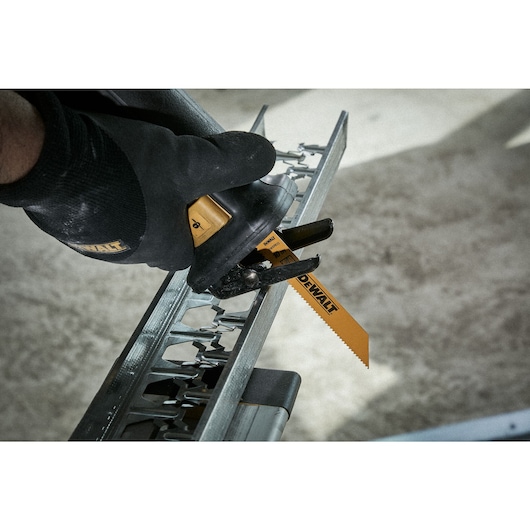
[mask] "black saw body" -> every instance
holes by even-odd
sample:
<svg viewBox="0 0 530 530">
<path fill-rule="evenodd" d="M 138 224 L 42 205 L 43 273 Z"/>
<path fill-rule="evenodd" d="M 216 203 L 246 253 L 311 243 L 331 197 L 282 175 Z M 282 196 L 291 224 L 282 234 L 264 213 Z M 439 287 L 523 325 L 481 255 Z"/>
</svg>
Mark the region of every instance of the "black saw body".
<svg viewBox="0 0 530 530">
<path fill-rule="evenodd" d="M 191 288 L 198 293 L 208 290 L 218 298 L 225 299 L 311 272 L 319 266 L 319 256 L 298 262 L 273 267 L 255 249 L 269 234 L 277 229 L 295 199 L 298 190 L 295 182 L 286 175 L 268 175 L 247 185 L 212 194 L 212 199 L 229 214 L 230 220 L 205 242 L 196 246 L 187 281 Z M 195 111 L 196 103 L 180 91 L 168 90 L 82 90 L 55 92 L 62 102 L 76 109 L 114 115 L 146 121 L 169 128 L 176 134 L 189 134 L 203 136 L 224 132 L 222 127 L 209 117 Z M 291 249 L 295 250 L 329 237 L 332 232 L 332 221 L 328 219 L 283 231 L 281 236 Z"/>
</svg>

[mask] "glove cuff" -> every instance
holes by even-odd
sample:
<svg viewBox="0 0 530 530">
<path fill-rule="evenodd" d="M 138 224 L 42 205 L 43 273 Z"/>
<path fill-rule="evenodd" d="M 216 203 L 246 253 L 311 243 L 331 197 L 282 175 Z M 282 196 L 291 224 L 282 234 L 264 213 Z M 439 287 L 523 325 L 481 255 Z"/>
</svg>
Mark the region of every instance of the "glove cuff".
<svg viewBox="0 0 530 530">
<path fill-rule="evenodd" d="M 37 108 L 43 120 L 45 128 L 45 134 L 44 143 L 38 161 L 26 176 L 12 183 L 0 185 L 0 202 L 10 206 L 26 208 L 34 205 L 48 196 L 53 188 L 53 176 L 63 172 L 64 160 L 63 152 L 68 149 L 67 126 L 62 107 L 49 91 L 20 91 L 17 93 Z M 43 174 L 49 175 L 43 179 Z"/>
<path fill-rule="evenodd" d="M 18 93 L 35 106 L 42 116 L 45 127 L 44 144 L 38 161 L 26 176 L 15 182 L 0 186 L 0 202 L 10 206 L 22 207 L 37 226 L 63 243 L 88 256 L 107 261 L 122 261 L 131 255 L 139 245 L 146 228 L 146 215 L 143 195 L 135 173 L 125 155 L 110 137 L 90 120 L 62 105 L 53 93 L 48 91 L 22 91 Z"/>
</svg>

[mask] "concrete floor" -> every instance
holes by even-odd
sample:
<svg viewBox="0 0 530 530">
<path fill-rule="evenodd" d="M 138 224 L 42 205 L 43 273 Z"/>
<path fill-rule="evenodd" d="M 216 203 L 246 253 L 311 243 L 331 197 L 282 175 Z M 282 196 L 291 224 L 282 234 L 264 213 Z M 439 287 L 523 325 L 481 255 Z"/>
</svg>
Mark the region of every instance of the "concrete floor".
<svg viewBox="0 0 530 530">
<path fill-rule="evenodd" d="M 288 291 L 257 366 L 298 371 L 304 380 L 284 440 L 366 440 L 530 407 L 529 247 L 530 188 L 530 91 L 505 90 L 192 90 L 188 91 L 227 129 L 248 129 L 262 104 L 270 104 L 266 120 L 267 136 L 280 147 L 294 148 L 299 142 L 326 143 L 341 110 L 349 111 L 348 147 L 321 215 L 334 219 L 335 235 L 315 249 L 323 259 L 317 275 L 371 335 L 371 365 L 368 371 L 293 292 Z M 83 258 L 39 231 L 20 211 L 0 205 L 0 301 L 0 440 L 67 440 L 143 314 L 166 273 L 139 266 L 116 266 Z"/>
</svg>

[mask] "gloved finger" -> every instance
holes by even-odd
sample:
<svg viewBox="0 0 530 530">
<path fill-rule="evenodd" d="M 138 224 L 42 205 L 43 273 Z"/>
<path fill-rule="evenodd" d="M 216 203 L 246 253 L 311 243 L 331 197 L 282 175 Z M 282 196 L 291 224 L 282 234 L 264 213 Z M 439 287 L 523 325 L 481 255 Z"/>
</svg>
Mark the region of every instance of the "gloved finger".
<svg viewBox="0 0 530 530">
<path fill-rule="evenodd" d="M 245 185 L 250 183 L 268 174 L 272 169 L 275 163 L 276 157 L 275 149 L 269 141 L 260 135 L 244 132 L 230 131 L 204 138 L 200 138 L 192 136 L 183 136 L 177 137 L 179 166 L 181 170 L 186 172 L 186 189 L 182 190 L 182 195 L 188 199 L 193 200 L 201 196 Z"/>
<path fill-rule="evenodd" d="M 142 181 L 142 175 L 148 175 L 149 186 L 155 185 L 165 189 L 165 193 L 169 193 L 190 202 L 203 195 L 245 185 L 267 175 L 274 166 L 276 158 L 275 149 L 267 139 L 254 133 L 229 131 L 203 138 L 190 135 L 177 136 L 168 129 L 144 122 L 98 114 L 89 114 L 90 117 L 103 127 L 127 155 Z"/>
</svg>

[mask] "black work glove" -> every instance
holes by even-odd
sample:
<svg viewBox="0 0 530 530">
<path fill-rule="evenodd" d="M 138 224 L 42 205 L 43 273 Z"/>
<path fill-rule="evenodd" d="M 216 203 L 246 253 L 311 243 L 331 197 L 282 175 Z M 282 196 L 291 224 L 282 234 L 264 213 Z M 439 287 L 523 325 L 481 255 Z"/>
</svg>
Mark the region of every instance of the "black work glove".
<svg viewBox="0 0 530 530">
<path fill-rule="evenodd" d="M 178 136 L 166 128 L 145 122 L 107 115 L 78 112 L 62 105 L 52 92 L 20 93 L 37 107 L 45 123 L 45 141 L 39 160 L 27 176 L 14 183 L 0 186 L 0 202 L 24 208 L 28 215 L 40 228 L 60 241 L 86 256 L 118 263 L 143 263 L 169 271 L 184 269 L 192 263 L 194 249 L 187 214 L 188 205 L 201 196 L 244 185 L 263 177 L 271 170 L 275 162 L 275 150 L 265 138 L 251 133 L 228 132 L 204 138 L 186 135 Z"/>
</svg>

